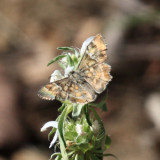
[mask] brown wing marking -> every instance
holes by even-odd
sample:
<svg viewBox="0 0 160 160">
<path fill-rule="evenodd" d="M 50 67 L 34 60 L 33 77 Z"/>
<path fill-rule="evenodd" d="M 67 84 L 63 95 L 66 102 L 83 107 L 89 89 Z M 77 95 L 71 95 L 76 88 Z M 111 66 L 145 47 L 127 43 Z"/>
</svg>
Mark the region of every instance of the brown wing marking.
<svg viewBox="0 0 160 160">
<path fill-rule="evenodd" d="M 95 100 L 96 99 L 96 95 L 94 91 L 88 83 L 86 82 L 83 84 L 71 81 L 69 82 L 71 83 L 69 83 L 61 89 L 64 91 L 66 91 L 67 95 L 67 99 L 72 102 L 75 103 L 87 103 Z"/>
<path fill-rule="evenodd" d="M 111 67 L 107 64 L 103 63 L 102 64 L 98 64 L 85 70 L 85 71 L 81 73 L 81 76 L 84 77 L 84 78 L 92 87 L 95 91 L 95 92 L 100 93 L 104 91 L 109 81 L 111 81 L 112 77 L 110 74 Z"/>
<path fill-rule="evenodd" d="M 81 84 L 74 82 L 69 78 L 65 78 L 58 81 L 56 81 L 53 83 L 48 84 L 43 87 L 39 90 L 38 95 L 43 99 L 50 100 L 57 99 L 61 101 L 69 100 L 70 101 L 73 103 L 87 103 L 95 100 L 96 99 L 96 95 L 94 91 L 87 82 L 83 84 Z"/>
<path fill-rule="evenodd" d="M 90 66 L 95 64 L 97 63 L 101 63 L 105 62 L 107 58 L 106 51 L 107 49 L 105 44 L 103 40 L 101 35 L 99 34 L 97 35 L 96 35 L 94 39 L 89 44 L 86 48 L 86 51 L 85 49 L 84 55 L 80 63 L 79 68 L 80 70 L 84 68 L 85 68 L 86 64 L 90 63 Z"/>
<path fill-rule="evenodd" d="M 63 90 L 62 92 L 62 88 L 56 84 L 54 83 L 50 83 L 41 88 L 38 92 L 38 96 L 43 99 L 48 100 L 55 100 L 53 99 L 65 100 L 66 98 L 66 94 Z"/>
</svg>

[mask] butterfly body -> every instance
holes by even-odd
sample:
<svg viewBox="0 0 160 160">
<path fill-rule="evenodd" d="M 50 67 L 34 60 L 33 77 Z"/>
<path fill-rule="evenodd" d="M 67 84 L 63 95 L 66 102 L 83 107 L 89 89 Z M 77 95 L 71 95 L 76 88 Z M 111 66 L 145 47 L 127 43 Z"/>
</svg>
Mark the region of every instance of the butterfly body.
<svg viewBox="0 0 160 160">
<path fill-rule="evenodd" d="M 84 82 L 84 80 L 80 73 L 81 72 L 73 71 L 70 73 L 69 74 L 69 78 L 73 80 L 72 81 L 75 83 L 78 83 L 83 84 Z"/>
<path fill-rule="evenodd" d="M 57 99 L 61 101 L 69 100 L 70 102 L 75 103 L 83 103 L 83 104 L 91 102 L 95 100 L 97 96 L 97 94 L 99 94 L 105 90 L 108 83 L 111 79 L 112 77 L 110 74 L 111 67 L 105 62 L 107 58 L 106 51 L 106 46 L 100 34 L 99 33 L 98 35 L 91 37 L 84 42 L 81 49 L 81 54 L 83 54 L 81 61 L 80 61 L 76 70 L 70 71 L 66 77 L 48 84 L 43 87 L 39 90 L 38 94 L 42 99 L 51 100 Z"/>
</svg>

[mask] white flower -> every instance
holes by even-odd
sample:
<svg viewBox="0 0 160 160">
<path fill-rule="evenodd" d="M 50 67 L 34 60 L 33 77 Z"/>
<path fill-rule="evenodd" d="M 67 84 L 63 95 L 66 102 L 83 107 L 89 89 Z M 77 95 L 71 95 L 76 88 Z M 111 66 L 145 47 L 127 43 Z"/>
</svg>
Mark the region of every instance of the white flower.
<svg viewBox="0 0 160 160">
<path fill-rule="evenodd" d="M 92 124 L 91 129 L 95 134 L 100 130 L 100 126 L 97 120 L 95 120 Z"/>
<path fill-rule="evenodd" d="M 64 77 L 59 70 L 55 70 L 51 75 L 50 82 L 51 84 L 53 82 L 61 79 L 64 78 Z"/>
<path fill-rule="evenodd" d="M 78 133 L 78 137 L 79 136 L 84 134 L 83 130 L 82 125 L 78 124 L 76 126 L 76 132 Z"/>
<path fill-rule="evenodd" d="M 41 132 L 45 131 L 46 129 L 50 127 L 57 128 L 58 128 L 58 122 L 54 121 L 50 121 L 46 123 L 45 123 L 43 127 L 41 128 Z M 53 146 L 56 141 L 58 137 L 58 130 L 56 130 L 55 134 L 50 144 L 49 148 L 51 148 Z"/>
<path fill-rule="evenodd" d="M 68 77 L 69 73 L 74 70 L 74 66 L 67 66 L 69 67 L 65 68 L 65 72 L 64 76 L 67 77 Z"/>
</svg>

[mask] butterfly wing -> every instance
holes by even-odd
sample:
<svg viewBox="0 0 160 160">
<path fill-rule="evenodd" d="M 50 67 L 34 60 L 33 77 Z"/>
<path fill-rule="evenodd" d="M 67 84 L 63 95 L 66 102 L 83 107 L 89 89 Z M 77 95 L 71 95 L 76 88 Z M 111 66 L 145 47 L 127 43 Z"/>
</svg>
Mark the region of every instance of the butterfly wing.
<svg viewBox="0 0 160 160">
<path fill-rule="evenodd" d="M 106 86 L 109 82 L 110 81 L 111 81 L 112 76 L 110 74 L 111 67 L 107 64 L 103 63 L 99 64 L 97 64 L 91 67 L 86 69 L 82 72 L 81 71 L 81 76 L 84 77 L 84 78 L 92 87 L 95 91 L 96 93 L 100 93 L 104 91 L 106 87 Z"/>
<path fill-rule="evenodd" d="M 79 65 L 79 67 L 78 69 L 80 74 L 92 87 L 95 91 L 95 92 L 100 93 L 105 90 L 106 86 L 111 79 L 112 77 L 110 74 L 111 67 L 107 64 L 105 62 L 107 58 L 106 51 L 107 49 L 105 44 L 100 34 L 99 34 L 94 37 L 90 37 L 90 38 L 86 40 L 82 46 L 81 52 L 83 53 L 83 57 Z"/>
<path fill-rule="evenodd" d="M 48 84 L 41 88 L 38 92 L 38 96 L 43 99 L 48 100 L 52 100 L 56 99 L 61 100 L 65 100 L 66 98 L 66 94 L 67 96 L 66 91 L 65 93 L 62 89 L 62 86 L 65 86 L 69 81 L 69 79 L 67 78 L 62 79 L 54 82 L 55 83 L 51 83 Z M 57 82 L 56 84 L 55 82 Z"/>
<path fill-rule="evenodd" d="M 65 78 L 46 85 L 39 90 L 38 94 L 42 99 L 51 100 L 57 99 L 61 101 L 69 100 L 70 101 L 73 103 L 84 103 L 84 104 L 95 100 L 96 99 L 96 95 L 92 88 L 91 87 L 88 83 L 81 84 L 81 83 L 74 82 L 73 80 L 68 77 L 69 78 Z"/>
<path fill-rule="evenodd" d="M 74 103 L 85 103 L 83 104 L 91 102 L 95 100 L 97 96 L 94 91 L 89 84 L 85 82 L 86 83 L 81 84 L 83 83 L 76 83 L 72 82 L 70 86 L 69 85 L 68 98 L 69 100 Z"/>
<path fill-rule="evenodd" d="M 83 44 L 81 49 L 81 53 L 83 56 L 80 63 L 78 68 L 80 69 L 78 70 L 83 70 L 84 68 L 89 67 L 98 63 L 102 63 L 106 61 L 107 58 L 106 51 L 107 50 L 106 45 L 103 40 L 101 35 L 99 33 L 98 35 L 88 38 Z"/>
</svg>

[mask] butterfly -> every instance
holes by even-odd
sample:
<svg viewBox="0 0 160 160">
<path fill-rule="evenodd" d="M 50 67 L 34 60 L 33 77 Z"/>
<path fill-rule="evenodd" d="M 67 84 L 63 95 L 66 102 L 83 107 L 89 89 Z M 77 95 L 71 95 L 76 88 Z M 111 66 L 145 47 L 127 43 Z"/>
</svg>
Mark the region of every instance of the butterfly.
<svg viewBox="0 0 160 160">
<path fill-rule="evenodd" d="M 56 100 L 64 101 L 68 100 L 72 103 L 78 103 L 85 104 L 93 101 L 97 98 L 97 94 L 99 94 L 103 92 L 110 81 L 111 81 L 112 77 L 110 74 L 111 67 L 106 62 L 107 56 L 106 51 L 107 49 L 103 39 L 101 35 L 97 34 L 96 36 L 89 37 L 83 44 L 80 53 L 82 57 L 80 61 L 76 70 L 73 70 L 68 73 L 67 77 L 61 78 L 63 79 L 56 80 L 48 84 L 41 88 L 38 92 L 38 94 L 42 99 L 51 100 L 58 99 Z"/>
</svg>

